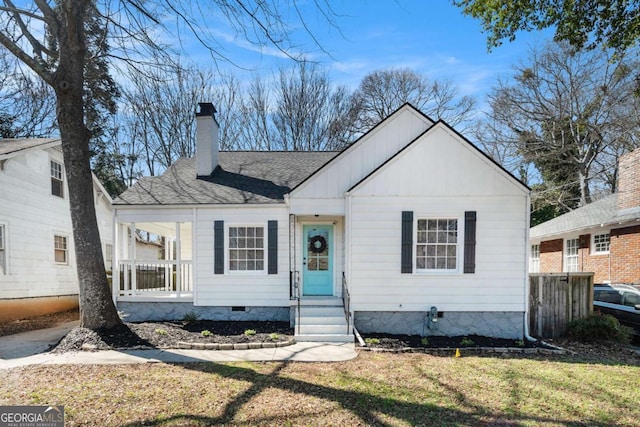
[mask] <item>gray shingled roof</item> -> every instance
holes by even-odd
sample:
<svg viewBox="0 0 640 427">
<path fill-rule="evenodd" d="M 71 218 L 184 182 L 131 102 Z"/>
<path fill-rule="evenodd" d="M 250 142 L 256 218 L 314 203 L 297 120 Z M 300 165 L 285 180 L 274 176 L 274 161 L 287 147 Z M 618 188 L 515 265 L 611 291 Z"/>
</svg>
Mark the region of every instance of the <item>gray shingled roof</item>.
<svg viewBox="0 0 640 427">
<path fill-rule="evenodd" d="M 0 138 L 0 156 L 5 157 L 11 157 L 12 154 L 32 148 L 51 144 L 52 145 L 56 145 L 60 143 L 60 139 L 58 138 Z"/>
<path fill-rule="evenodd" d="M 258 152 L 239 151 L 239 152 L 219 152 L 219 166 L 211 176 L 196 178 L 196 169 L 195 158 L 180 159 L 161 176 L 143 178 L 120 195 L 115 201 L 114 205 L 164 205 L 209 204 L 283 203 L 284 195 L 335 156 L 338 152 Z"/>
<path fill-rule="evenodd" d="M 612 194 L 589 204 L 531 228 L 530 233 L 530 238 L 535 239 L 558 234 L 568 233 L 579 230 L 604 225 L 616 224 L 636 220 L 640 217 L 640 208 L 636 209 L 621 211 L 618 210 L 618 199 L 617 194 Z"/>
</svg>

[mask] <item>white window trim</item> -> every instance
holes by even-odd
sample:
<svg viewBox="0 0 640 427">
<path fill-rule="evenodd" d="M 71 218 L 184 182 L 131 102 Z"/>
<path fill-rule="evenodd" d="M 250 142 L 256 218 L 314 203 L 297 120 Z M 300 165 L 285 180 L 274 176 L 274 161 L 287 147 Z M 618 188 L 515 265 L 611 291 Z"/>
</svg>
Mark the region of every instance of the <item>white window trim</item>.
<svg viewBox="0 0 640 427">
<path fill-rule="evenodd" d="M 570 237 L 563 240 L 563 252 L 562 250 L 563 258 L 563 272 L 579 272 L 579 266 L 580 244 L 580 239 L 578 235 L 574 237 Z M 577 253 L 574 257 L 573 254 L 571 257 L 577 259 L 577 271 L 570 271 L 568 268 L 568 261 L 567 263 L 569 257 L 568 252 L 568 241 L 575 240 L 577 241 Z"/>
<path fill-rule="evenodd" d="M 50 157 L 49 160 L 49 172 L 50 170 L 49 178 L 50 181 L 53 177 L 51 173 L 51 163 L 54 162 L 61 166 L 61 174 L 62 196 L 55 195 L 50 190 L 50 195 L 62 199 L 66 199 L 67 193 L 66 183 L 65 170 L 65 166 L 63 162 L 57 159 Z M 51 186 L 51 182 L 49 182 L 49 187 Z"/>
<path fill-rule="evenodd" d="M 107 261 L 111 261 L 112 266 L 112 270 L 113 270 L 114 262 L 114 247 L 112 243 L 110 242 L 104 242 L 104 254 L 103 252 L 104 257 L 105 269 L 106 267 Z M 108 249 L 108 246 L 111 246 L 111 250 L 109 253 Z"/>
<path fill-rule="evenodd" d="M 8 228 L 8 223 L 4 222 L 0 222 L 0 227 L 3 228 L 3 232 L 2 236 L 3 236 L 4 265 L 0 266 L 0 275 L 9 275 L 9 260 L 8 249 L 10 246 Z"/>
<path fill-rule="evenodd" d="M 225 220 L 224 241 L 224 268 L 225 274 L 244 276 L 258 276 L 267 275 L 268 245 L 268 225 L 266 222 L 260 223 L 227 223 Z M 230 267 L 229 228 L 248 227 L 263 228 L 263 270 L 231 270 Z"/>
<path fill-rule="evenodd" d="M 454 214 L 430 214 L 426 215 L 414 214 L 412 244 L 412 266 L 414 275 L 433 275 L 437 276 L 452 275 L 462 275 L 462 268 L 464 256 L 464 215 Z M 456 255 L 456 269 L 417 269 L 417 248 L 418 220 L 435 220 L 449 219 L 453 219 L 457 220 L 457 232 Z"/>
<path fill-rule="evenodd" d="M 52 241 L 53 243 L 53 253 L 54 257 L 53 259 L 56 266 L 70 266 L 70 262 L 71 244 L 70 237 L 67 233 L 54 232 Z M 55 250 L 56 252 L 55 243 L 55 236 L 64 237 L 66 240 L 66 262 L 57 262 L 55 259 Z"/>
<path fill-rule="evenodd" d="M 605 232 L 591 233 L 590 240 L 590 254 L 596 256 L 603 255 L 607 255 L 610 253 L 611 237 L 610 230 L 609 230 Z M 606 235 L 604 234 L 609 235 L 609 250 L 605 251 L 596 251 L 595 240 L 595 236 L 598 235 Z"/>
<path fill-rule="evenodd" d="M 530 245 L 530 250 L 529 265 L 530 273 L 536 273 L 540 272 L 540 243 L 535 243 Z M 534 258 L 534 251 L 531 249 L 535 246 L 537 246 L 538 250 L 537 251 L 537 256 L 538 257 Z M 536 268 L 532 268 L 534 267 L 534 260 L 536 263 Z"/>
</svg>

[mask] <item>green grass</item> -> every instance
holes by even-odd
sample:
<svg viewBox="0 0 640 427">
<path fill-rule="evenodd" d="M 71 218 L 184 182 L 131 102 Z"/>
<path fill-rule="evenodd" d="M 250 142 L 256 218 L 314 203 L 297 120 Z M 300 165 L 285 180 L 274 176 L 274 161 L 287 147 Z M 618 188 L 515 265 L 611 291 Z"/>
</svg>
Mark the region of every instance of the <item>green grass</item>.
<svg viewBox="0 0 640 427">
<path fill-rule="evenodd" d="M 103 366 L 36 366 L 3 371 L 3 379 L 0 383 L 0 405 L 65 404 L 67 426 L 93 425 L 97 419 L 104 426 L 123 426 L 287 425 L 381 425 L 400 426 L 423 425 L 454 426 L 485 425 L 550 426 L 607 426 L 611 425 L 640 426 L 640 388 L 636 384 L 640 374 L 640 366 L 587 363 L 565 357 L 535 358 L 503 357 L 440 357 L 422 354 L 362 353 L 356 360 L 339 363 L 197 363 L 182 365 L 154 364 Z"/>
</svg>

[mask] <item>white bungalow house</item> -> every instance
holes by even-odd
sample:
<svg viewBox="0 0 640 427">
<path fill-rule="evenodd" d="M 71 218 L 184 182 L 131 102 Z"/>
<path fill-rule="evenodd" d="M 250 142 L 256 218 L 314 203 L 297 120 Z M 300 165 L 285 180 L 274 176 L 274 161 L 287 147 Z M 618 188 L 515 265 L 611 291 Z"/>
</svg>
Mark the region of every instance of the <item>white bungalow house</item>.
<svg viewBox="0 0 640 427">
<path fill-rule="evenodd" d="M 404 105 L 342 152 L 218 152 L 218 128 L 212 104 L 200 104 L 197 120 L 197 157 L 179 160 L 161 176 L 142 179 L 114 202 L 115 234 L 114 296 L 118 309 L 128 315 L 129 320 L 178 319 L 191 311 L 203 318 L 226 320 L 290 320 L 299 340 L 350 340 L 353 326 L 362 332 L 456 335 L 473 334 L 522 339 L 526 320 L 529 189 L 442 121 L 434 122 L 410 105 Z M 164 259 L 147 259 L 136 252 L 136 233 L 139 229 L 157 236 L 165 244 Z"/>
<path fill-rule="evenodd" d="M 0 321 L 24 318 L 71 309 L 78 306 L 78 283 L 67 187 L 60 139 L 30 138 L 26 139 L 0 139 Z M 94 177 L 95 205 L 102 244 L 107 264 L 111 263 L 113 225 L 110 196 L 98 180 Z"/>
</svg>

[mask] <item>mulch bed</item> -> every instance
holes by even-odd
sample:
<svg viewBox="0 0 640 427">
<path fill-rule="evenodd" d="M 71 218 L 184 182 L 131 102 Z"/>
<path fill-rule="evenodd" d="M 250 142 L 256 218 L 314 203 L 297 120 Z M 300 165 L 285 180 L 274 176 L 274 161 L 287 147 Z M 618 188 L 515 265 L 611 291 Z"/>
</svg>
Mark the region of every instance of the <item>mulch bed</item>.
<svg viewBox="0 0 640 427">
<path fill-rule="evenodd" d="M 293 331 L 288 322 L 251 321 L 215 321 L 200 320 L 192 322 L 156 322 L 126 323 L 110 329 L 91 330 L 78 327 L 69 332 L 52 351 L 58 353 L 85 349 L 102 350 L 132 348 L 179 348 L 178 342 L 201 343 L 235 344 L 246 343 L 281 343 L 291 340 L 293 336 Z M 255 331 L 255 333 L 245 333 L 248 331 Z M 203 335 L 203 331 L 210 332 Z"/>
<path fill-rule="evenodd" d="M 59 343 L 53 351 L 58 353 L 81 350 L 84 344 L 93 349 L 100 350 L 147 347 L 156 348 L 178 348 L 178 342 L 231 344 L 254 343 L 283 343 L 292 340 L 294 330 L 289 327 L 288 322 L 239 322 L 205 321 L 200 320 L 193 322 L 159 322 L 127 323 L 110 330 L 93 331 L 82 328 L 75 328 Z M 541 343 L 523 342 L 471 335 L 454 337 L 443 337 L 429 336 L 425 342 L 421 336 L 378 334 L 364 334 L 362 338 L 377 339 L 378 343 L 369 342 L 366 346 L 375 350 L 387 351 L 410 349 L 423 350 L 449 348 L 458 348 L 464 353 L 464 349 L 497 348 L 544 348 Z M 547 341 L 553 345 L 566 349 L 568 357 L 577 358 L 588 363 L 608 363 L 640 366 L 640 342 L 636 339 L 633 346 L 607 342 L 603 343 L 581 343 L 566 339 Z M 0 324 L 0 336 L 9 335 L 26 331 L 51 327 L 66 322 L 78 319 L 78 310 Z M 243 332 L 249 329 L 256 330 L 256 335 L 247 335 Z M 205 337 L 200 333 L 204 330 L 211 331 L 211 336 Z"/>
<path fill-rule="evenodd" d="M 399 335 L 383 334 L 362 334 L 367 346 L 372 348 L 391 349 L 416 348 L 480 348 L 484 347 L 501 348 L 540 348 L 545 346 L 539 342 L 521 341 L 510 339 L 504 339 L 473 335 L 448 337 L 446 336 L 433 336 L 423 337 L 416 335 Z"/>
</svg>

